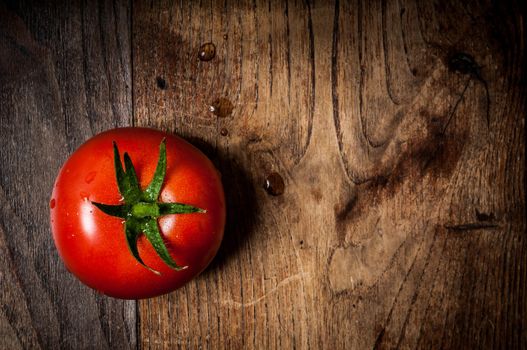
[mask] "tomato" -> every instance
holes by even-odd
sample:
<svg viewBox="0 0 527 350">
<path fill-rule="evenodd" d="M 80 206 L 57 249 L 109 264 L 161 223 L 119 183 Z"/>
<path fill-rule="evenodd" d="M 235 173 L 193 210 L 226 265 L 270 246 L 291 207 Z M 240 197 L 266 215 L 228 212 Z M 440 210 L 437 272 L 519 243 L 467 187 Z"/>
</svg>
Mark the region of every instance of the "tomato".
<svg viewBox="0 0 527 350">
<path fill-rule="evenodd" d="M 110 130 L 94 136 L 76 150 L 63 165 L 55 182 L 50 202 L 51 227 L 55 244 L 68 270 L 89 287 L 109 296 L 126 299 L 148 298 L 170 292 L 180 287 L 204 270 L 216 254 L 222 240 L 226 214 L 224 194 L 219 174 L 209 159 L 197 149 L 179 137 L 151 129 L 130 127 Z M 124 155 L 124 170 L 121 164 L 121 151 Z"/>
</svg>

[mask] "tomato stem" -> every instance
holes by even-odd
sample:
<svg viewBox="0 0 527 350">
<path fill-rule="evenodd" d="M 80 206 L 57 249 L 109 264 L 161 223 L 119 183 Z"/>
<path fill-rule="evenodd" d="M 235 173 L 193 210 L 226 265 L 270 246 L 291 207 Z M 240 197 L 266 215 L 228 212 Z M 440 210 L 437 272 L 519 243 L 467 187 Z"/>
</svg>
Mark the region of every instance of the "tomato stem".
<svg viewBox="0 0 527 350">
<path fill-rule="evenodd" d="M 158 217 L 160 213 L 159 211 L 159 207 L 157 203 L 150 203 L 140 202 L 133 205 L 131 211 L 132 215 L 136 218 L 152 217 L 154 218 Z"/>
<path fill-rule="evenodd" d="M 145 191 L 141 191 L 135 170 L 131 159 L 128 153 L 124 153 L 124 170 L 121 161 L 117 144 L 113 141 L 114 163 L 118 190 L 124 199 L 125 203 L 120 205 L 111 205 L 92 202 L 95 207 L 109 215 L 124 219 L 125 235 L 129 250 L 135 259 L 142 265 L 153 273 L 159 274 L 159 272 L 150 268 L 144 263 L 139 255 L 137 241 L 140 234 L 144 234 L 160 258 L 171 268 L 175 270 L 182 270 L 188 266 L 179 266 L 172 258 L 163 240 L 157 221 L 158 217 L 165 215 L 197 213 L 205 213 L 206 210 L 186 204 L 178 203 L 162 203 L 157 201 L 166 175 L 166 146 L 164 138 L 160 145 L 158 163 L 151 182 Z"/>
</svg>

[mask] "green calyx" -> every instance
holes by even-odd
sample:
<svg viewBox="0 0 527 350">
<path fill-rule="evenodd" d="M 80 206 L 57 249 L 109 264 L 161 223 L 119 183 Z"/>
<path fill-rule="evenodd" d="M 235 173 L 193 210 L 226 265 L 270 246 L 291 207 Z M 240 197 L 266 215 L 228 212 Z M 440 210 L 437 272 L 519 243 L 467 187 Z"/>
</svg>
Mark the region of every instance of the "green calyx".
<svg viewBox="0 0 527 350">
<path fill-rule="evenodd" d="M 180 203 L 159 203 L 158 199 L 166 174 L 166 148 L 165 139 L 160 144 L 158 161 L 153 178 L 147 188 L 143 191 L 141 190 L 133 164 L 128 153 L 124 153 L 124 170 L 122 165 L 118 148 L 115 142 L 113 143 L 116 178 L 119 191 L 125 202 L 120 205 L 112 205 L 92 202 L 93 205 L 108 215 L 124 219 L 125 233 L 127 244 L 131 253 L 138 262 L 154 273 L 161 274 L 147 266 L 140 257 L 137 246 L 139 235 L 144 234 L 159 256 L 170 268 L 180 271 L 188 266 L 179 266 L 172 258 L 164 242 L 158 226 L 157 219 L 161 216 L 173 214 L 204 213 L 205 210 L 189 205 Z"/>
</svg>

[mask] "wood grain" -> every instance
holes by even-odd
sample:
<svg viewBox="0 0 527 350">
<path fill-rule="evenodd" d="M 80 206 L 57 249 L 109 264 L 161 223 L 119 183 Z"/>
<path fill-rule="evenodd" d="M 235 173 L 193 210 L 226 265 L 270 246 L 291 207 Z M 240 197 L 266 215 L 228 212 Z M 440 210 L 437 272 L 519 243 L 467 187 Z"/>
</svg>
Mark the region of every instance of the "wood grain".
<svg viewBox="0 0 527 350">
<path fill-rule="evenodd" d="M 77 2 L 54 3 L 30 3 L 0 4 L 0 272 L 0 349 L 37 349 L 136 348 L 136 302 L 125 302 L 104 297 L 84 286 L 67 272 L 59 258 L 53 243 L 49 227 L 49 210 L 48 203 L 54 179 L 67 155 L 92 135 L 108 128 L 131 123 L 132 110 L 131 99 L 130 4 L 102 2 L 88 5 Z"/>
<path fill-rule="evenodd" d="M 142 348 L 487 348 L 521 348 L 527 342 L 525 293 L 527 266 L 525 235 L 525 56 L 524 9 L 515 3 L 503 4 L 446 1 L 350 2 L 184 2 L 163 1 L 133 3 L 134 120 L 137 125 L 158 127 L 190 138 L 212 157 L 223 175 L 230 209 L 225 239 L 218 258 L 202 276 L 173 294 L 139 303 Z M 287 182 L 284 196 L 269 197 L 262 188 L 263 179 L 270 171 L 280 172 Z M 207 108 L 218 97 L 228 98 L 235 106 L 231 117 L 217 118 Z M 207 41 L 216 44 L 216 57 L 210 62 L 198 61 L 199 46 Z M 474 60 L 469 69 L 458 62 L 467 57 Z M 158 77 L 167 84 L 159 88 Z"/>
<path fill-rule="evenodd" d="M 462 349 L 469 348 L 522 349 L 527 343 L 527 257 L 525 201 L 525 119 L 526 101 L 525 6 L 519 2 L 459 1 L 192 1 L 32 2 L 0 3 L 0 349 L 173 348 L 341 349 L 428 348 Z M 69 154 L 90 136 L 108 128 L 127 125 L 149 126 L 180 134 L 202 149 L 221 171 L 229 207 L 225 238 L 217 258 L 201 276 L 172 294 L 139 302 L 123 302 L 96 294 L 67 273 L 55 251 L 48 226 L 48 199 L 57 170 Z M 274 171 L 282 175 L 286 184 L 284 195 L 271 197 L 263 188 L 265 176 Z M 217 98 L 228 99 L 234 107 L 231 115 L 220 118 L 208 110 Z M 208 41 L 216 44 L 216 58 L 207 62 L 198 60 L 199 47 Z"/>
</svg>

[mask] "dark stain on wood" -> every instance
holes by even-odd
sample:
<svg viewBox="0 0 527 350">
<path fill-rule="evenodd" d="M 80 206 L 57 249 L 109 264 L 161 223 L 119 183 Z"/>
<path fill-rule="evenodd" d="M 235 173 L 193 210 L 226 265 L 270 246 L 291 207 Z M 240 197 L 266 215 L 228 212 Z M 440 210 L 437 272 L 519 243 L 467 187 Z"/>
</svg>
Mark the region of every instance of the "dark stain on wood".
<svg viewBox="0 0 527 350">
<path fill-rule="evenodd" d="M 167 83 L 165 79 L 159 76 L 157 77 L 156 78 L 156 83 L 158 88 L 162 90 L 166 90 L 168 87 Z"/>
<path fill-rule="evenodd" d="M 495 220 L 495 216 L 494 213 L 490 212 L 490 213 L 481 212 L 477 209 L 475 209 L 475 214 L 477 221 L 481 221 L 479 222 L 485 221 L 490 222 L 488 221 L 493 221 Z"/>
</svg>

